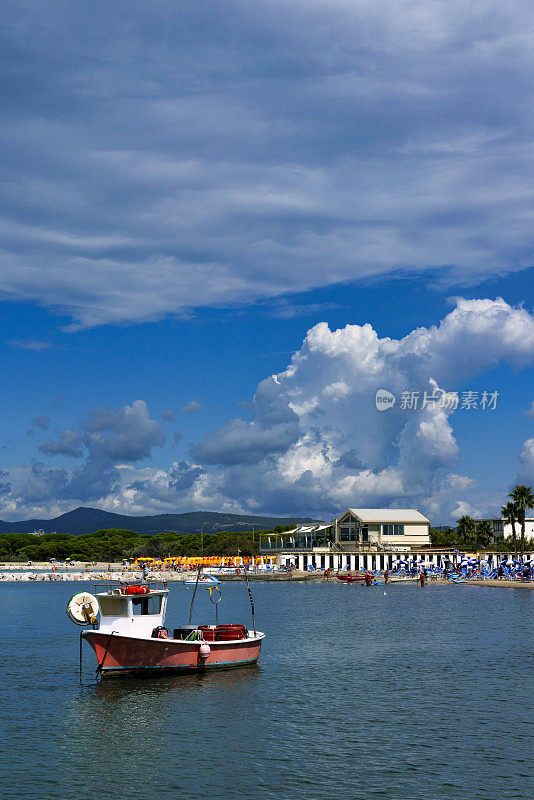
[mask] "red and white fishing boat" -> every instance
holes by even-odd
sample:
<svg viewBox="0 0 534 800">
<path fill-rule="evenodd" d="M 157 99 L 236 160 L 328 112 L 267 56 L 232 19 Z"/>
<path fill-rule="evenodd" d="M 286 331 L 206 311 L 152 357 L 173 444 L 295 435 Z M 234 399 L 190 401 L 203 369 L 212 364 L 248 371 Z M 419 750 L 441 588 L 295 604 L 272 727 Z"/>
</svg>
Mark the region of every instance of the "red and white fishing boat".
<svg viewBox="0 0 534 800">
<path fill-rule="evenodd" d="M 354 573 L 341 574 L 338 572 L 336 576 L 338 580 L 347 583 L 358 582 L 363 582 L 365 579 L 365 575 L 362 573 L 358 573 L 352 574 Z"/>
<path fill-rule="evenodd" d="M 244 624 L 221 625 L 185 625 L 170 632 L 164 625 L 168 594 L 167 584 L 153 584 L 133 585 L 104 586 L 93 595 L 87 592 L 81 592 L 73 596 L 67 606 L 67 613 L 71 620 L 80 625 L 92 625 L 92 629 L 82 631 L 81 636 L 88 641 L 95 653 L 98 661 L 97 672 L 103 677 L 147 673 L 203 671 L 209 669 L 246 666 L 257 662 L 265 633 L 254 630 L 250 632 Z"/>
</svg>

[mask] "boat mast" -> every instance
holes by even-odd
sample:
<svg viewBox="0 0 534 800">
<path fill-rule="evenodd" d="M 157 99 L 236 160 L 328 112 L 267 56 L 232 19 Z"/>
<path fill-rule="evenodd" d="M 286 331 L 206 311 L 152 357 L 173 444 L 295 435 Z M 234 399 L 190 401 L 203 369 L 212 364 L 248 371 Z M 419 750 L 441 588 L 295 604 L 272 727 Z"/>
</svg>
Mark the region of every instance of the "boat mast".
<svg viewBox="0 0 534 800">
<path fill-rule="evenodd" d="M 200 576 L 202 567 L 199 563 L 198 568 L 197 577 L 193 594 L 190 608 L 189 621 L 189 625 L 191 625 L 192 614 L 193 610 L 193 606 L 197 589 Z"/>
<path fill-rule="evenodd" d="M 244 577 L 243 581 L 247 588 L 251 605 L 252 614 L 253 630 L 255 636 L 256 634 L 254 605 L 250 587 L 249 582 L 246 566 L 244 572 Z"/>
</svg>

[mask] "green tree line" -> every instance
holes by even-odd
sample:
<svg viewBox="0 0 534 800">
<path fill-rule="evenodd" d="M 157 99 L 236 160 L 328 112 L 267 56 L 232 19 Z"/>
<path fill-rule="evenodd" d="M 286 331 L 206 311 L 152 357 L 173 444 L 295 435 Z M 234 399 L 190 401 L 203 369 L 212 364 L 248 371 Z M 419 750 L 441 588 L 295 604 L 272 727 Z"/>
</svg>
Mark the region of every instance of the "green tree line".
<svg viewBox="0 0 534 800">
<path fill-rule="evenodd" d="M 259 535 L 289 530 L 288 526 L 278 526 L 272 530 L 249 532 L 220 532 L 213 534 L 182 534 L 167 532 L 156 534 L 138 534 L 130 530 L 114 529 L 103 529 L 90 534 L 76 536 L 69 534 L 44 534 L 38 537 L 32 534 L 6 533 L 0 535 L 0 562 L 48 561 L 53 558 L 60 562 L 69 559 L 86 562 L 97 561 L 114 562 L 142 556 L 157 557 L 175 556 L 254 555 L 259 553 Z"/>
<path fill-rule="evenodd" d="M 477 550 L 490 549 L 505 552 L 518 552 L 512 536 L 494 539 L 493 529 L 490 522 L 478 522 L 468 516 L 464 516 L 458 522 L 458 526 L 441 529 L 430 528 L 431 545 L 440 548 L 450 548 L 457 547 L 458 549 Z M 534 550 L 534 539 L 525 539 L 525 551 Z"/>
</svg>

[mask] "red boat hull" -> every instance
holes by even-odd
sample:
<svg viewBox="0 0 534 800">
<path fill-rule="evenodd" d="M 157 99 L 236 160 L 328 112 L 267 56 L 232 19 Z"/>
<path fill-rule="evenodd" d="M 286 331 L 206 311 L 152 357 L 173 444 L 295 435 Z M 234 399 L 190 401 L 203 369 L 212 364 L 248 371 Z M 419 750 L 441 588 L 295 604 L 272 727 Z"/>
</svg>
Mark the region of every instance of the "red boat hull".
<svg viewBox="0 0 534 800">
<path fill-rule="evenodd" d="M 256 663 L 259 657 L 263 635 L 250 639 L 215 642 L 209 642 L 210 652 L 206 658 L 200 655 L 200 642 L 190 642 L 174 639 L 145 639 L 87 630 L 81 634 L 89 643 L 95 652 L 102 677 L 117 675 L 136 674 L 150 672 L 187 672 L 218 668 L 224 668 L 244 666 Z"/>
</svg>

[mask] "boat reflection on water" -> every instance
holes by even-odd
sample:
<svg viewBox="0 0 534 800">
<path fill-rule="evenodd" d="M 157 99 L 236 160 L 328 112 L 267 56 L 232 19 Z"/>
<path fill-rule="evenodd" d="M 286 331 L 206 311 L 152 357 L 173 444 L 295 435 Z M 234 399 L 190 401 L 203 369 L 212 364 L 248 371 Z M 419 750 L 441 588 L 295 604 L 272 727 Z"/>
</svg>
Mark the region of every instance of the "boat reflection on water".
<svg viewBox="0 0 534 800">
<path fill-rule="evenodd" d="M 145 758 L 140 742 L 154 741 L 164 730 L 173 731 L 180 722 L 189 727 L 213 727 L 214 721 L 205 715 L 207 706 L 215 717 L 222 715 L 227 719 L 243 714 L 243 689 L 249 697 L 261 675 L 261 667 L 256 664 L 238 670 L 195 673 L 179 676 L 162 676 L 157 680 L 141 677 L 99 682 L 83 683 L 77 695 L 69 705 L 65 728 L 71 732 L 66 744 L 71 760 L 75 763 L 88 757 L 88 747 L 99 761 L 107 760 L 112 770 L 113 755 L 123 757 L 125 752 L 130 752 L 133 758 Z M 85 732 L 82 738 L 75 734 L 81 730 Z"/>
<path fill-rule="evenodd" d="M 116 713 L 117 703 L 132 698 L 137 702 L 154 704 L 160 697 L 167 703 L 171 694 L 173 699 L 180 699 L 181 694 L 215 689 L 219 692 L 233 692 L 243 684 L 248 683 L 261 673 L 261 666 L 256 663 L 242 667 L 238 670 L 196 672 L 179 676 L 167 675 L 158 676 L 156 680 L 151 676 L 130 677 L 126 678 L 87 684 L 85 692 L 93 704 L 92 711 L 106 713 L 107 708 Z"/>
</svg>

